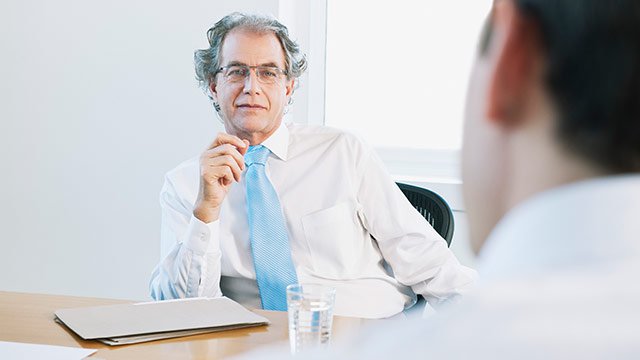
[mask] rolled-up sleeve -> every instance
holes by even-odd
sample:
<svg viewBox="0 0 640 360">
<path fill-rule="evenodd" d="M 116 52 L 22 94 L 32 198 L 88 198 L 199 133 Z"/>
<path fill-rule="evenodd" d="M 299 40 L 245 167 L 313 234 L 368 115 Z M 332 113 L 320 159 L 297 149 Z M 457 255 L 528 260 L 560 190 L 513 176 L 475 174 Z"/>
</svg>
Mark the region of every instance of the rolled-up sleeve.
<svg viewBox="0 0 640 360">
<path fill-rule="evenodd" d="M 476 271 L 460 264 L 455 256 L 448 247 L 446 242 L 412 206 L 384 168 L 382 162 L 372 150 L 363 159 L 360 171 L 362 178 L 358 191 L 358 198 L 362 206 L 364 224 L 375 239 L 384 258 L 391 268 L 397 281 L 406 286 L 410 286 L 415 293 L 424 296 L 428 303 L 436 308 L 441 304 L 453 301 L 469 289 L 477 277 Z"/>
</svg>

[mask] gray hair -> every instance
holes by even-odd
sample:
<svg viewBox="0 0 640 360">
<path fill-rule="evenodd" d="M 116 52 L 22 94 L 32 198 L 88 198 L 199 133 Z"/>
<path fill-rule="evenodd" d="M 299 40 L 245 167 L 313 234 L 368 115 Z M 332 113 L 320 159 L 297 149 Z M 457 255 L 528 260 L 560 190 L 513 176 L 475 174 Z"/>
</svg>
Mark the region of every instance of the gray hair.
<svg viewBox="0 0 640 360">
<path fill-rule="evenodd" d="M 210 85 L 220 68 L 220 52 L 224 39 L 229 32 L 236 28 L 241 28 L 259 33 L 272 32 L 275 34 L 282 46 L 285 56 L 285 72 L 288 79 L 296 79 L 300 77 L 306 69 L 307 64 L 305 55 L 301 52 L 298 44 L 289 37 L 288 28 L 272 17 L 261 15 L 234 12 L 224 17 L 220 20 L 211 28 L 207 32 L 207 36 L 209 44 L 209 48 L 196 50 L 194 53 L 194 58 L 196 77 L 201 88 L 208 94 Z M 216 103 L 216 110 L 220 111 Z"/>
</svg>

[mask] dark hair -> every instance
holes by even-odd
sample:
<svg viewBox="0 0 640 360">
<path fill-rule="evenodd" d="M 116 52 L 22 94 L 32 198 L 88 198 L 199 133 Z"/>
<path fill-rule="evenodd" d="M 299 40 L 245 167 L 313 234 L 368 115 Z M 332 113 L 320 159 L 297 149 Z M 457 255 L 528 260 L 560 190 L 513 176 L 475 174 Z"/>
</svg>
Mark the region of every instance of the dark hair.
<svg viewBox="0 0 640 360">
<path fill-rule="evenodd" d="M 534 21 L 538 25 L 546 53 L 546 85 L 553 101 L 559 110 L 557 133 L 561 142 L 571 151 L 610 172 L 619 173 L 640 171 L 640 0 L 514 0 L 523 15 Z"/>
</svg>

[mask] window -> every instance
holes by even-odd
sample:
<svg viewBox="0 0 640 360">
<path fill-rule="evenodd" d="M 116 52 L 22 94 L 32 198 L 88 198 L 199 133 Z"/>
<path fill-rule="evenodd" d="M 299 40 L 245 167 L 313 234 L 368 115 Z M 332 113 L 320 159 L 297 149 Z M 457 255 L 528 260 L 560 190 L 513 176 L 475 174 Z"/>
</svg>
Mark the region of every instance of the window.
<svg viewBox="0 0 640 360">
<path fill-rule="evenodd" d="M 462 123 L 467 82 L 476 50 L 476 44 L 482 24 L 491 6 L 491 0 L 440 1 L 430 0 L 401 0 L 374 2 L 359 0 L 345 1 L 327 0 L 325 124 L 350 130 L 360 134 L 378 150 L 394 175 L 453 178 L 458 178 L 458 157 L 462 139 Z"/>
</svg>

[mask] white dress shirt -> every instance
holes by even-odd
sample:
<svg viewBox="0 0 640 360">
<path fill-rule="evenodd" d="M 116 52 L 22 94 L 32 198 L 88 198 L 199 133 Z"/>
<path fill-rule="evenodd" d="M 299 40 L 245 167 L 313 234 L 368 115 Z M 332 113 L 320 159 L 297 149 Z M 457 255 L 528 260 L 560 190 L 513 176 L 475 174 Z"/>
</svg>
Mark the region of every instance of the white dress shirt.
<svg viewBox="0 0 640 360">
<path fill-rule="evenodd" d="M 354 342 L 333 348 L 331 354 L 311 354 L 306 359 L 365 359 L 419 356 L 432 359 L 640 359 L 640 354 L 640 216 L 640 175 L 594 179 L 561 187 L 538 195 L 513 209 L 493 231 L 482 253 L 479 270 L 481 277 L 476 290 L 456 306 L 440 312 L 426 321 L 406 321 L 380 328 L 371 328 Z M 276 352 L 273 358 L 283 358 L 288 354 Z"/>
<path fill-rule="evenodd" d="M 284 124 L 262 144 L 273 152 L 267 161 L 266 172 L 279 196 L 287 227 L 293 261 L 299 282 L 329 284 L 337 288 L 335 314 L 369 318 L 387 317 L 398 313 L 415 302 L 415 292 L 423 295 L 431 305 L 437 305 L 462 293 L 475 278 L 475 271 L 461 265 L 448 248 L 446 243 L 412 206 L 394 183 L 373 151 L 354 136 L 332 128 Z M 199 186 L 199 168 L 198 157 L 183 163 L 167 174 L 160 198 L 162 210 L 162 260 L 153 273 L 150 285 L 152 297 L 156 299 L 226 295 L 248 306 L 261 307 L 251 252 L 246 212 L 244 172 L 240 182 L 233 185 L 221 207 L 219 220 L 206 224 L 194 217 L 192 213 Z"/>
</svg>

